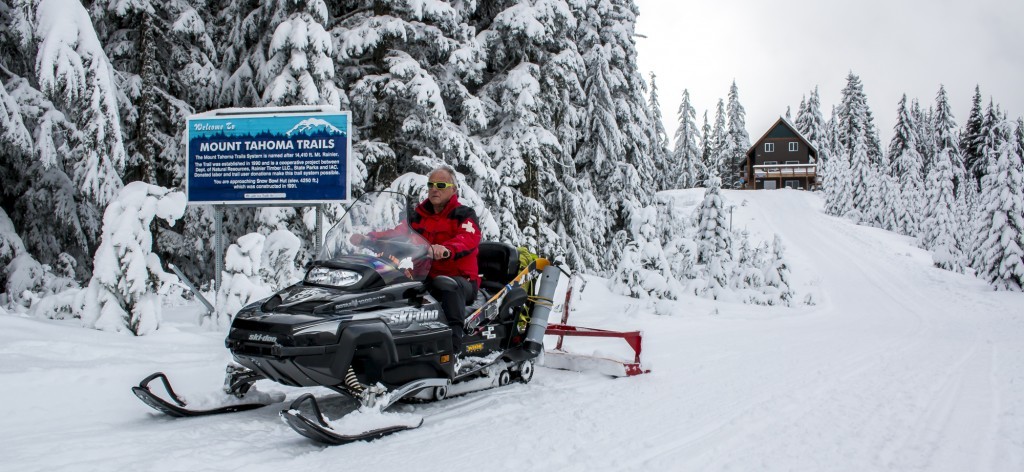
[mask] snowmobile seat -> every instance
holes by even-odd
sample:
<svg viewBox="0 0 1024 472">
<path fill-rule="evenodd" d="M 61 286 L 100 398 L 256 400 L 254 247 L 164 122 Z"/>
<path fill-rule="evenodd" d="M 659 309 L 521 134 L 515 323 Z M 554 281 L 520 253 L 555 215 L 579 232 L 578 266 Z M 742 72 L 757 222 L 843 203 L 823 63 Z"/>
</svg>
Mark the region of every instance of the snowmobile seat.
<svg viewBox="0 0 1024 472">
<path fill-rule="evenodd" d="M 519 257 L 516 248 L 508 244 L 499 242 L 485 241 L 479 244 L 478 264 L 482 288 L 491 293 L 495 293 L 515 278 L 519 271 Z"/>
</svg>

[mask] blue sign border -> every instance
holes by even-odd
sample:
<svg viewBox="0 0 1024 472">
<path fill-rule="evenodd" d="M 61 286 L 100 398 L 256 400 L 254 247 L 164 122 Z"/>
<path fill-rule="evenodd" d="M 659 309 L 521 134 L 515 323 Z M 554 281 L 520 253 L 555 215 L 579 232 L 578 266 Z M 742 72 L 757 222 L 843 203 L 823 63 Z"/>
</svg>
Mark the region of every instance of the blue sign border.
<svg viewBox="0 0 1024 472">
<path fill-rule="evenodd" d="M 188 204 L 264 206 L 297 206 L 345 202 L 351 199 L 352 152 L 350 112 L 306 106 L 216 110 L 187 117 L 185 187 Z"/>
</svg>

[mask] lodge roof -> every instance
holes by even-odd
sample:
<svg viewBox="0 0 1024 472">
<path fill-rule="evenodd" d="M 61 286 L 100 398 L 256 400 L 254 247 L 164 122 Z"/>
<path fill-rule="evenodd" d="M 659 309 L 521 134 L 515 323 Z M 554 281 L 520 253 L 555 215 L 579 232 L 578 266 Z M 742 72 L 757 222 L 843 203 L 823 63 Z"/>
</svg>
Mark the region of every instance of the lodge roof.
<svg viewBox="0 0 1024 472">
<path fill-rule="evenodd" d="M 753 142 L 750 148 L 743 154 L 749 159 L 750 156 L 758 146 L 761 143 L 781 124 L 793 132 L 794 135 L 812 152 L 815 157 L 817 157 L 818 153 L 817 149 L 797 130 L 795 126 L 783 117 L 781 115 L 776 122 L 768 128 L 768 130 L 757 140 Z"/>
</svg>

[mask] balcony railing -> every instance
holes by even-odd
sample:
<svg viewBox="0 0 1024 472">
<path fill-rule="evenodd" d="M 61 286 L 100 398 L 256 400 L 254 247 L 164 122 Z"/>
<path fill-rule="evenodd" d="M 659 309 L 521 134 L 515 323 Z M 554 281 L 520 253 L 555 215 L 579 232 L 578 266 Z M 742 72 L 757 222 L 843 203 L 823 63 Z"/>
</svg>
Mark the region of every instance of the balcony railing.
<svg viewBox="0 0 1024 472">
<path fill-rule="evenodd" d="M 772 164 L 768 165 L 757 165 L 753 166 L 753 170 L 755 178 L 774 178 L 797 177 L 817 177 L 816 170 L 817 164 Z"/>
</svg>

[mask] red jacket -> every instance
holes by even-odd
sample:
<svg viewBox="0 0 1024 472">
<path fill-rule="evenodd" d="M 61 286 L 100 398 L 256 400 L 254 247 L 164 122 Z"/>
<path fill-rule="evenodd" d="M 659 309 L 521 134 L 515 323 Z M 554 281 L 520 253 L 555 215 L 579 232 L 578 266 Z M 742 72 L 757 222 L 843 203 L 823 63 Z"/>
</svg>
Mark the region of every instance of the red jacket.
<svg viewBox="0 0 1024 472">
<path fill-rule="evenodd" d="M 441 245 L 448 249 L 451 255 L 447 258 L 432 261 L 429 276 L 458 276 L 466 278 L 479 287 L 480 281 L 478 263 L 478 249 L 481 238 L 480 229 L 475 211 L 471 207 L 460 205 L 457 195 L 453 195 L 443 210 L 435 214 L 429 200 L 425 200 L 418 205 L 409 222 L 410 227 L 425 238 L 429 243 Z M 384 236 L 387 232 L 370 233 L 371 238 Z"/>
</svg>

